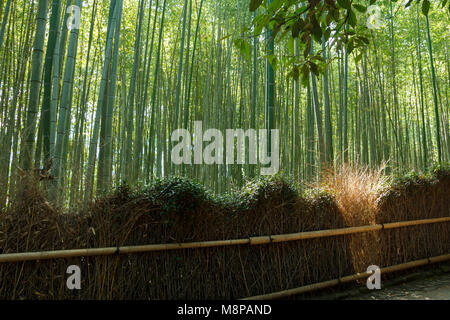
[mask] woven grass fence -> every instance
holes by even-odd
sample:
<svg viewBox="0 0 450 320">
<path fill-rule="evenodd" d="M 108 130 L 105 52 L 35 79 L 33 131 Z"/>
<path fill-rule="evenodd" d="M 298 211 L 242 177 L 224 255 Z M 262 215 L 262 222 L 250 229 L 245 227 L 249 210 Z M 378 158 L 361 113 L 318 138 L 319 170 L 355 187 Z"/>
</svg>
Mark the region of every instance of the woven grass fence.
<svg viewBox="0 0 450 320">
<path fill-rule="evenodd" d="M 97 200 L 89 209 L 74 213 L 62 214 L 50 205 L 37 193 L 29 195 L 25 203 L 17 203 L 14 208 L 0 216 L 0 247 L 4 257 L 11 253 L 63 250 L 78 248 L 112 248 L 153 244 L 171 244 L 212 241 L 224 239 L 243 239 L 240 245 L 204 247 L 179 250 L 162 250 L 133 254 L 117 254 L 101 256 L 80 256 L 55 259 L 0 263 L 0 299 L 235 299 L 271 293 L 341 278 L 364 270 L 371 264 L 385 267 L 450 253 L 450 210 L 449 205 L 450 175 L 442 175 L 431 181 L 427 180 L 399 188 L 392 188 L 377 197 L 376 208 L 361 212 L 366 206 L 363 202 L 352 207 L 325 195 L 306 198 L 295 196 L 283 181 L 274 182 L 258 192 L 260 196 L 245 208 L 221 205 L 191 191 L 177 197 L 177 205 L 166 211 L 167 193 L 133 193 L 122 189 L 110 196 Z M 369 230 L 359 233 L 279 242 L 266 235 L 298 234 L 323 230 L 350 228 L 370 225 Z M 82 274 L 81 290 L 67 290 L 66 285 L 66 268 L 72 264 L 80 266 Z M 434 223 L 425 223 L 393 228 L 388 228 L 391 223 L 435 218 Z M 265 242 L 258 245 L 248 245 L 252 239 Z"/>
</svg>

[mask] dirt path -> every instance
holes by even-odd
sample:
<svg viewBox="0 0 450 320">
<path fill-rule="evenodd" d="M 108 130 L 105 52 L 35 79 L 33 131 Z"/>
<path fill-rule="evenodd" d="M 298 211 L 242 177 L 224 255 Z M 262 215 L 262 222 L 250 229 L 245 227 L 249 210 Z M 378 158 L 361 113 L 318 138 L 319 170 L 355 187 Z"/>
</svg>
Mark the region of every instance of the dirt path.
<svg viewBox="0 0 450 320">
<path fill-rule="evenodd" d="M 437 275 L 421 279 L 414 280 L 390 286 L 380 290 L 374 290 L 366 293 L 362 293 L 358 295 L 345 298 L 345 300 L 450 300 L 450 273 L 444 273 L 446 274 Z"/>
</svg>

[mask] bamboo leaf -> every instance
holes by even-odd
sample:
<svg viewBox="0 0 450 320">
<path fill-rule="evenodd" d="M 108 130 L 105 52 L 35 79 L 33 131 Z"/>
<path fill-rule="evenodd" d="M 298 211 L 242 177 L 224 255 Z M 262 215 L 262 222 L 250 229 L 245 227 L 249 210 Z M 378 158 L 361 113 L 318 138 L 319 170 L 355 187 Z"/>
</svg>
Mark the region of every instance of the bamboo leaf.
<svg viewBox="0 0 450 320">
<path fill-rule="evenodd" d="M 263 1 L 264 0 L 251 0 L 250 2 L 250 6 L 249 8 L 251 12 L 253 12 L 257 10 L 261 5 Z"/>
<path fill-rule="evenodd" d="M 339 0 L 337 1 L 340 6 L 348 10 L 352 9 L 351 8 L 351 4 L 350 0 Z"/>
<path fill-rule="evenodd" d="M 268 8 L 268 11 L 271 12 L 275 12 L 283 5 L 284 1 L 285 0 L 273 0 L 273 2 L 271 2 Z"/>
<path fill-rule="evenodd" d="M 357 20 L 355 13 L 350 8 L 349 13 L 349 21 L 348 21 L 351 26 L 354 27 L 356 26 Z"/>
<path fill-rule="evenodd" d="M 310 70 L 317 76 L 319 76 L 319 69 L 317 65 L 318 64 L 313 63 L 315 62 L 310 61 L 309 66 L 310 66 Z"/>
<path fill-rule="evenodd" d="M 307 64 L 304 64 L 302 67 L 301 71 L 302 77 L 302 83 L 305 87 L 308 83 L 309 77 L 309 72 L 310 72 L 308 67 Z"/>
<path fill-rule="evenodd" d="M 293 38 L 297 38 L 304 27 L 305 23 L 303 19 L 301 18 L 299 18 L 292 26 L 292 36 Z"/>
<path fill-rule="evenodd" d="M 430 7 L 430 3 L 429 0 L 423 0 L 422 5 L 422 13 L 426 16 L 428 16 L 429 11 Z"/>
<path fill-rule="evenodd" d="M 367 11 L 367 7 L 363 5 L 359 4 L 353 4 L 353 7 L 360 12 L 363 13 Z"/>
<path fill-rule="evenodd" d="M 312 29 L 312 33 L 316 41 L 319 42 L 321 41 L 322 34 L 322 30 L 319 23 L 315 17 L 314 15 L 312 16 L 311 17 Z"/>
<path fill-rule="evenodd" d="M 306 58 L 309 54 L 311 49 L 312 43 L 311 39 L 309 36 L 308 39 L 306 43 L 306 46 L 304 50 L 304 58 Z"/>
</svg>

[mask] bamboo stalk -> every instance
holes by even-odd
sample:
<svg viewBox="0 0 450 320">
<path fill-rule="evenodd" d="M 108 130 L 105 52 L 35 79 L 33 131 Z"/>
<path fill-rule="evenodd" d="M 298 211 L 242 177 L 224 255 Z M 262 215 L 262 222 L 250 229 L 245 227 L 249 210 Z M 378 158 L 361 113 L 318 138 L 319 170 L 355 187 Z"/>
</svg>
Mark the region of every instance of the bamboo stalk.
<svg viewBox="0 0 450 320">
<path fill-rule="evenodd" d="M 36 260 L 42 260 L 64 258 L 87 256 L 101 256 L 117 254 L 125 254 L 146 252 L 201 248 L 240 245 L 258 245 L 299 240 L 311 239 L 352 234 L 367 232 L 385 229 L 390 229 L 418 225 L 437 223 L 450 222 L 450 217 L 415 220 L 365 226 L 312 231 L 288 234 L 274 235 L 252 237 L 241 239 L 221 240 L 166 244 L 155 244 L 135 246 L 78 249 L 20 253 L 0 254 L 0 263 Z"/>
<path fill-rule="evenodd" d="M 250 297 L 245 298 L 240 300 L 269 300 L 287 297 L 289 296 L 315 291 L 319 289 L 328 288 L 337 285 L 341 283 L 345 283 L 357 280 L 366 278 L 373 274 L 368 272 L 364 272 L 362 273 L 358 273 L 340 278 L 326 281 L 295 288 L 272 293 Z M 399 271 L 415 267 L 423 266 L 429 264 L 450 260 L 450 253 L 445 255 L 437 256 L 396 265 L 383 268 L 379 269 L 381 273 L 388 273 L 396 271 Z"/>
</svg>

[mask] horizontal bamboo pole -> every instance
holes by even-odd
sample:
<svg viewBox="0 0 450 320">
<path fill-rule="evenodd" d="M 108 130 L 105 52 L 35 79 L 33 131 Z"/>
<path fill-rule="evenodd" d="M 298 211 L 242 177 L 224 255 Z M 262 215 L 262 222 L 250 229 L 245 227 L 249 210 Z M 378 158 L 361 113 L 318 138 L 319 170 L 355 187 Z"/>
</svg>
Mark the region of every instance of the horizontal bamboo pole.
<svg viewBox="0 0 450 320">
<path fill-rule="evenodd" d="M 281 291 L 262 295 L 254 296 L 242 299 L 240 300 L 269 300 L 278 299 L 300 294 L 314 291 L 339 285 L 341 283 L 345 283 L 366 278 L 374 273 L 369 272 L 363 272 L 344 277 L 308 285 L 296 288 Z M 387 267 L 380 269 L 381 274 L 404 270 L 429 264 L 450 260 L 450 254 L 449 254 L 439 256 L 423 259 Z"/>
<path fill-rule="evenodd" d="M 450 222 L 450 217 L 415 220 L 365 226 L 302 232 L 289 234 L 273 235 L 253 237 L 241 239 L 223 240 L 184 243 L 162 244 L 155 244 L 135 246 L 110 247 L 102 248 L 94 248 L 63 250 L 35 252 L 0 254 L 0 263 L 66 258 L 88 256 L 102 256 L 118 254 L 125 254 L 145 252 L 164 251 L 175 250 L 226 246 L 243 245 L 258 245 L 291 241 L 301 240 L 352 234 L 367 232 L 385 229 L 390 229 L 418 225 L 435 223 Z"/>
</svg>

